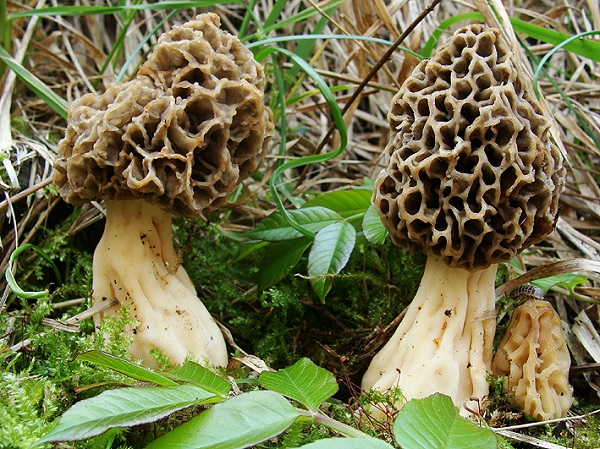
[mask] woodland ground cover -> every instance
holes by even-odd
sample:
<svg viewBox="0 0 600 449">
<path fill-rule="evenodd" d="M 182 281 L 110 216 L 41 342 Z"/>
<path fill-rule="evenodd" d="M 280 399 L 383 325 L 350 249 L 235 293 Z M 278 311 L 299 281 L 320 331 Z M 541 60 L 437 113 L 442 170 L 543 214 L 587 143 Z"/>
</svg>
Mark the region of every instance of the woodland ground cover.
<svg viewBox="0 0 600 449">
<path fill-rule="evenodd" d="M 382 165 L 382 152 L 390 137 L 386 116 L 392 96 L 420 59 L 427 56 L 450 29 L 478 20 L 514 33 L 514 48 L 530 71 L 564 146 L 569 175 L 555 231 L 542 243 L 531 248 L 500 270 L 498 288 L 508 294 L 506 283 L 524 274 L 544 288 L 563 321 L 573 360 L 571 379 L 576 395 L 570 420 L 532 426 L 501 394 L 498 381 L 491 379 L 495 393 L 478 413 L 490 427 L 505 428 L 505 447 L 599 447 L 599 419 L 593 413 L 599 409 L 600 297 L 597 286 L 600 261 L 599 225 L 600 77 L 600 10 L 596 1 L 534 2 L 464 2 L 444 0 L 434 5 L 419 1 L 293 1 L 125 3 L 67 5 L 43 1 L 26 3 L 0 1 L 0 87 L 1 229 L 1 271 L 10 275 L 0 281 L 0 447 L 28 448 L 50 431 L 69 407 L 115 387 L 152 385 L 169 388 L 169 362 L 158 377 L 111 361 L 128 359 L 122 328 L 132 320 L 127 314 L 103 324 L 102 339 L 95 337 L 90 308 L 92 255 L 103 229 L 103 204 L 72 207 L 60 199 L 52 183 L 52 164 L 65 129 L 68 103 L 88 92 L 102 91 L 110 82 L 131 78 L 162 31 L 207 10 L 219 13 L 225 29 L 240 36 L 263 62 L 268 77 L 267 98 L 277 121 L 273 149 L 256 173 L 235 191 L 226 207 L 199 220 L 175 220 L 176 246 L 204 304 L 230 333 L 231 365 L 214 377 L 198 368 L 177 372 L 177 378 L 197 400 L 197 387 L 212 393 L 205 400 L 218 402 L 230 392 L 220 380 L 230 376 L 248 401 L 218 403 L 233 410 L 258 407 L 266 401 L 282 405 L 274 419 L 282 431 L 261 428 L 257 440 L 222 442 L 223 447 L 244 447 L 268 439 L 259 447 L 298 447 L 323 438 L 360 431 L 388 443 L 424 447 L 405 440 L 393 424 L 397 411 L 389 404 L 382 422 L 360 419 L 361 411 L 374 398 L 360 395 L 358 384 L 373 354 L 390 337 L 419 283 L 426 259 L 411 255 L 391 244 L 369 206 L 373 180 Z M 143 447 L 199 413 L 208 405 L 184 398 L 185 408 L 152 420 L 146 415 L 140 420 L 77 443 L 44 443 L 46 447 Z M 307 235 L 280 240 L 272 233 L 294 233 L 282 216 L 286 213 L 315 232 L 333 224 L 338 231 L 333 247 Z M 281 389 L 277 378 L 257 374 L 266 366 L 280 371 L 298 390 Z M 504 295 L 499 301 L 499 334 L 516 303 Z M 324 393 L 302 383 L 307 372 L 316 378 Z M 391 55 L 385 54 L 407 29 L 407 36 Z M 332 254 L 324 261 L 311 260 L 310 252 Z M 328 447 L 348 447 L 353 443 L 330 440 Z M 460 437 L 456 447 L 467 447 Z"/>
</svg>

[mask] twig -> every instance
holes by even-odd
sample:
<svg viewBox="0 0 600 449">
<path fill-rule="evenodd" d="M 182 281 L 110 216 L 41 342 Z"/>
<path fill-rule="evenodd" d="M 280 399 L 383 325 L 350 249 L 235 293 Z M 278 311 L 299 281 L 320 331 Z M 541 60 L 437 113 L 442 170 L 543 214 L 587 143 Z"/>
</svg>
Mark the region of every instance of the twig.
<svg viewBox="0 0 600 449">
<path fill-rule="evenodd" d="M 435 7 L 439 4 L 441 0 L 435 0 L 427 6 L 404 31 L 392 45 L 388 49 L 356 88 L 353 94 L 342 109 L 341 112 L 343 115 L 349 110 L 365 88 L 376 74 L 386 62 L 390 59 L 393 54 L 408 36 L 424 18 L 432 12 Z M 331 124 L 326 134 L 319 144 L 316 153 L 320 152 L 329 140 L 336 128 L 335 124 Z"/>
<path fill-rule="evenodd" d="M 0 203 L 0 211 L 7 207 L 9 204 L 13 204 L 27 197 L 38 190 L 42 188 L 47 186 L 53 182 L 53 178 L 51 176 L 47 178 L 32 186 L 25 189 L 11 197 L 1 202 Z"/>
</svg>

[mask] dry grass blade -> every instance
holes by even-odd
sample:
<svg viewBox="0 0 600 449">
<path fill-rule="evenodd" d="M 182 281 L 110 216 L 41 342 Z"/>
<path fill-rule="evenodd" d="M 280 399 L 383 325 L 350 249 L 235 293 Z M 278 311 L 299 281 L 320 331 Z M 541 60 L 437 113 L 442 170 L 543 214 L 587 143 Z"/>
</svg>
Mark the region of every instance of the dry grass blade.
<svg viewBox="0 0 600 449">
<path fill-rule="evenodd" d="M 572 327 L 571 331 L 577 338 L 581 344 L 596 363 L 600 363 L 600 336 L 586 312 L 583 309 L 577 316 Z"/>
</svg>

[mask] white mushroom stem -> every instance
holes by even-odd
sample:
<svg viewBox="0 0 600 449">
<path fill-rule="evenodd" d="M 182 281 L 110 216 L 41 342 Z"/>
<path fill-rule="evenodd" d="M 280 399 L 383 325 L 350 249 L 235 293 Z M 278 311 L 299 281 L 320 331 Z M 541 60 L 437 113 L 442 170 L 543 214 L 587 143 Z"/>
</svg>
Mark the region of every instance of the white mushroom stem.
<svg viewBox="0 0 600 449">
<path fill-rule="evenodd" d="M 104 233 L 94 253 L 93 270 L 93 300 L 98 301 L 116 298 L 120 303 L 96 317 L 97 323 L 106 315 L 115 315 L 123 305 L 127 305 L 133 318 L 139 323 L 136 327 L 126 329 L 133 335 L 133 344 L 129 349 L 134 358 L 139 359 L 148 366 L 156 368 L 157 362 L 150 354 L 150 349 L 157 348 L 175 364 L 182 364 L 188 354 L 201 363 L 222 366 L 227 364 L 228 356 L 223 336 L 218 326 L 196 294 L 195 288 L 179 261 L 173 246 L 171 220 L 171 214 L 143 200 L 106 201 L 106 223 Z"/>
<path fill-rule="evenodd" d="M 439 259 L 430 256 L 427 261 L 424 274 L 418 290 L 403 319 L 393 336 L 374 358 L 363 378 L 362 385 L 363 390 L 375 389 L 384 392 L 399 386 L 405 399 L 422 398 L 435 393 L 442 393 L 450 396 L 458 407 L 465 405 L 477 411 L 477 404 L 472 398 L 483 399 L 488 393 L 487 373 L 491 368 L 495 322 L 495 278 L 498 265 L 493 265 L 486 269 L 472 272 L 459 268 L 451 268 Z"/>
</svg>

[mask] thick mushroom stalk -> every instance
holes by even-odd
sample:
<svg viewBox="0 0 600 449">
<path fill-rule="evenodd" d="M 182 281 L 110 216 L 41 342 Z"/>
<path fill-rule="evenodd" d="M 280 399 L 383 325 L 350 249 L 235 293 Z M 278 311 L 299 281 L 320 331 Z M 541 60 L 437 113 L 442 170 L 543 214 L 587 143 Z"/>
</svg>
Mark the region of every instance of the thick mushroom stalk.
<svg viewBox="0 0 600 449">
<path fill-rule="evenodd" d="M 94 200 L 106 200 L 107 227 L 94 257 L 93 301 L 116 297 L 122 304 L 129 305 L 138 327 L 130 329 L 133 339 L 132 354 L 148 365 L 157 364 L 148 352 L 155 347 L 169 357 L 173 364 L 183 363 L 187 354 L 215 365 L 224 365 L 228 359 L 223 336 L 196 295 L 191 281 L 177 260 L 172 243 L 170 213 L 193 217 L 215 210 L 225 203 L 238 184 L 256 170 L 268 151 L 274 128 L 272 112 L 264 104 L 265 77 L 262 66 L 254 60 L 252 52 L 235 37 L 220 28 L 220 18 L 215 14 L 208 13 L 170 31 L 159 38 L 154 50 L 133 80 L 110 84 L 102 94 L 86 94 L 71 104 L 65 138 L 59 144 L 60 155 L 55 162 L 54 178 L 60 194 L 68 203 L 79 204 Z M 120 307 L 115 307 L 104 314 L 116 313 Z"/>
<path fill-rule="evenodd" d="M 363 388 L 385 391 L 401 385 L 403 396 L 407 399 L 425 397 L 437 392 L 443 392 L 452 397 L 456 404 L 468 404 L 471 397 L 482 398 L 487 395 L 489 387 L 486 378 L 486 372 L 490 370 L 495 326 L 495 310 L 494 294 L 497 265 L 493 265 L 486 269 L 473 272 L 460 268 L 450 268 L 437 257 L 431 256 L 427 260 L 424 274 L 420 286 L 401 323 L 391 338 L 375 357 L 363 379 Z"/>
<path fill-rule="evenodd" d="M 157 368 L 158 363 L 149 356 L 151 350 L 157 348 L 172 361 L 180 363 L 189 355 L 200 358 L 199 362 L 216 366 L 225 366 L 228 360 L 227 349 L 220 329 L 196 294 L 195 287 L 180 262 L 173 246 L 171 226 L 171 214 L 143 200 L 115 201 L 109 200 L 105 202 L 107 219 L 103 236 L 95 250 L 93 264 L 93 288 L 95 300 L 100 301 L 116 298 L 119 304 L 95 317 L 97 323 L 106 315 L 114 315 L 123 306 L 128 307 L 132 315 L 139 324 L 129 330 L 136 335 L 129 350 L 134 358 L 144 360 L 146 365 Z"/>
<path fill-rule="evenodd" d="M 498 263 L 508 261 L 525 248 L 541 241 L 553 230 L 560 193 L 564 187 L 564 169 L 559 151 L 550 138 L 550 126 L 507 44 L 502 39 L 499 30 L 474 25 L 460 29 L 428 59 L 417 66 L 394 97 L 388 117 L 393 137 L 386 148 L 387 164 L 374 183 L 373 203 L 394 243 L 412 253 L 421 252 L 428 256 L 425 274 L 415 299 L 392 339 L 374 359 L 363 379 L 362 388 L 383 390 L 399 386 L 407 400 L 437 392 L 448 394 L 459 407 L 473 397 L 481 401 L 487 394 L 486 373 L 491 370 L 492 342 L 495 330 L 494 314 L 494 277 Z"/>
</svg>

